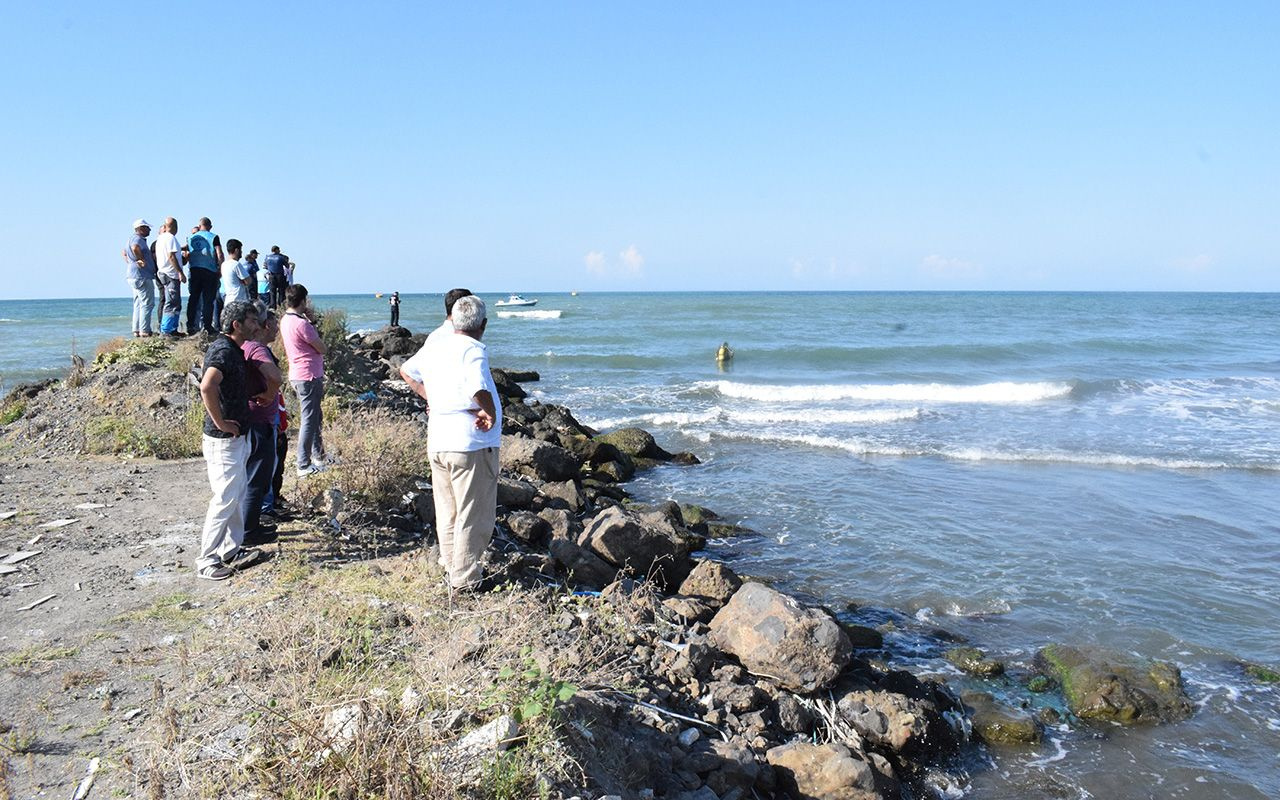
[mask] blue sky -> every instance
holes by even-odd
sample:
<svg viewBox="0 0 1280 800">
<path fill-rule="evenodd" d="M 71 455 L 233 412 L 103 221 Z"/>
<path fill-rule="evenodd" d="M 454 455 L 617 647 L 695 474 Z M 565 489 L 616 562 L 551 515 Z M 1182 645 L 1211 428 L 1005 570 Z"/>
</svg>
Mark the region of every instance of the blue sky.
<svg viewBox="0 0 1280 800">
<path fill-rule="evenodd" d="M 0 257 L 5 297 L 126 296 L 120 251 L 135 217 L 177 216 L 184 234 L 200 215 L 260 252 L 278 243 L 298 262 L 298 277 L 316 292 L 437 291 L 463 284 L 479 291 L 777 289 L 1280 290 L 1280 4 L 880 3 L 374 4 L 333 9 L 297 3 L 118 4 L 53 2 L 4 4 L 0 147 Z"/>
</svg>

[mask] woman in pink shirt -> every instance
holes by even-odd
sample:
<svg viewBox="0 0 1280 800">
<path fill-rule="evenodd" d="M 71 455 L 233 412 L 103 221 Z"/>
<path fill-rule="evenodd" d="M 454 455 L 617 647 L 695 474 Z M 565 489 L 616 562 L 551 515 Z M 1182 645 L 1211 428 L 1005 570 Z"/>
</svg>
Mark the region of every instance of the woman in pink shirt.
<svg viewBox="0 0 1280 800">
<path fill-rule="evenodd" d="M 303 284 L 294 284 L 286 290 L 286 312 L 280 320 L 280 332 L 288 359 L 290 383 L 298 396 L 301 410 L 297 454 L 297 475 L 301 477 L 320 471 L 326 466 L 322 434 L 322 416 L 321 405 L 324 387 L 324 358 L 326 348 L 309 315 L 308 291 Z"/>
</svg>

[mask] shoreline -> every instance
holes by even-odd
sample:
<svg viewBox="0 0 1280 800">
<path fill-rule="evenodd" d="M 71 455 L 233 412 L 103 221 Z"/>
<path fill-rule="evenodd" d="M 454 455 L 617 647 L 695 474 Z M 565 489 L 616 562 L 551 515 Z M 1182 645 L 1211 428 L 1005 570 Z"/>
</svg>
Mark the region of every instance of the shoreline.
<svg viewBox="0 0 1280 800">
<path fill-rule="evenodd" d="M 824 684 L 802 679 L 755 678 L 751 671 L 768 675 L 790 661 L 755 663 L 755 651 L 761 644 L 742 645 L 729 633 L 712 640 L 717 620 L 738 592 L 712 597 L 684 592 L 684 580 L 676 580 L 695 548 L 700 526 L 714 524 L 714 519 L 689 520 L 683 508 L 658 507 L 606 515 L 621 518 L 601 521 L 600 517 L 626 499 L 623 476 L 633 474 L 638 459 L 642 468 L 671 459 L 649 436 L 595 437 L 578 425 L 568 410 L 551 404 L 524 404 L 518 380 L 503 380 L 499 386 L 505 410 L 510 402 L 513 448 L 504 440 L 504 469 L 525 479 L 508 478 L 505 526 L 520 555 L 515 573 L 537 585 L 548 570 L 572 569 L 579 578 L 590 574 L 605 592 L 600 603 L 620 603 L 639 615 L 640 624 L 668 634 L 679 629 L 675 644 L 651 633 L 637 634 L 630 657 L 648 656 L 646 664 L 636 666 L 652 684 L 653 698 L 696 713 L 698 699 L 712 697 L 708 714 L 720 713 L 706 725 L 736 727 L 741 749 L 717 754 L 707 775 L 724 773 L 730 760 L 739 765 L 732 780 L 768 781 L 760 765 L 768 765 L 773 776 L 807 774 L 791 753 L 777 756 L 791 766 L 772 764 L 765 746 L 814 726 L 817 708 L 807 705 L 822 688 L 845 695 L 872 692 L 828 710 L 834 723 L 827 729 L 843 737 L 847 754 L 828 750 L 822 758 L 863 763 L 861 790 L 892 797 L 893 779 L 922 792 L 928 780 L 944 780 L 932 763 L 976 746 L 957 717 L 973 720 L 980 709 L 1025 737 L 1038 737 L 1037 720 L 1014 709 L 986 706 L 983 697 L 964 701 L 945 689 L 891 668 L 894 653 L 885 651 L 882 632 L 840 624 L 835 614 L 804 604 L 792 608 L 785 598 L 754 589 L 750 614 L 734 628 L 747 631 L 763 618 L 793 620 L 804 635 L 796 641 L 809 642 L 814 630 L 826 631 L 819 639 L 837 643 L 827 670 L 845 661 Z M 365 382 L 388 370 L 412 336 L 383 336 L 375 349 L 366 337 L 353 341 L 352 370 Z M 335 512 L 333 519 L 349 514 L 342 526 L 354 530 L 373 525 L 408 534 L 415 521 L 405 508 Z M 677 589 L 676 597 L 648 598 L 643 587 L 613 581 L 611 572 L 624 565 L 658 568 L 666 590 Z M 416 413 L 411 398 L 386 386 L 362 410 L 411 421 Z M 990 674 L 997 668 L 979 653 L 956 653 L 955 658 L 976 672 Z M 898 720 L 901 742 L 879 731 L 880 721 Z M 644 539 L 653 546 L 638 551 L 619 544 L 618 540 Z M 927 720 L 923 730 L 913 730 L 905 716 Z M 410 502 L 420 527 L 426 527 L 416 498 Z M 662 731 L 677 740 L 691 728 Z M 699 786 L 686 786 L 682 791 L 694 792 L 709 784 L 703 775 Z M 682 752 L 691 755 L 697 737 Z M 784 719 L 802 730 L 786 730 Z M 666 575 L 669 564 L 681 567 Z M 565 454 L 578 462 L 570 467 Z"/>
</svg>

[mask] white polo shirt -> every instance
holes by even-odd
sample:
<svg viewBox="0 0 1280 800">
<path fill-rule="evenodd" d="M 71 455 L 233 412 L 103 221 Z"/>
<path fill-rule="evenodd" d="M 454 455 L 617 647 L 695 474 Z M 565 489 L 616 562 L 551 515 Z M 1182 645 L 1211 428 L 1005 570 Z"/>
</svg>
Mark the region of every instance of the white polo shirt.
<svg viewBox="0 0 1280 800">
<path fill-rule="evenodd" d="M 490 370 L 486 347 L 483 343 L 463 334 L 441 332 L 431 335 L 421 349 L 401 366 L 405 373 L 424 384 L 430 409 L 428 417 L 428 452 L 469 452 L 500 446 L 502 422 L 501 403 Z M 493 427 L 486 432 L 477 428 L 475 411 L 480 408 L 473 398 L 480 390 L 487 390 L 493 399 L 496 415 Z"/>
</svg>

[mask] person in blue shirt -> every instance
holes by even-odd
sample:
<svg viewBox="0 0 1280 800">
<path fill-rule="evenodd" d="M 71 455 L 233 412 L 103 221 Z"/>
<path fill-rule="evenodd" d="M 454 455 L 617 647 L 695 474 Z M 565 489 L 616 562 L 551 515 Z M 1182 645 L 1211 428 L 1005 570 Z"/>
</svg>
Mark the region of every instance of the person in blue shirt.
<svg viewBox="0 0 1280 800">
<path fill-rule="evenodd" d="M 188 270 L 189 292 L 186 316 L 188 334 L 192 335 L 203 329 L 211 335 L 217 336 L 218 322 L 215 316 L 214 307 L 221 279 L 220 266 L 225 259 L 219 237 L 213 233 L 210 218 L 202 218 L 188 240 L 189 254 Z"/>
<path fill-rule="evenodd" d="M 134 234 L 130 239 L 126 247 L 125 259 L 128 263 L 126 279 L 132 291 L 133 298 L 132 331 L 135 337 L 155 335 L 152 328 L 152 315 L 155 309 L 155 284 L 157 272 L 154 254 L 147 242 L 151 226 L 143 219 L 139 219 L 134 222 Z"/>
<path fill-rule="evenodd" d="M 287 257 L 281 254 L 279 246 L 271 246 L 271 252 L 264 259 L 263 266 L 267 272 L 268 282 L 268 306 L 272 309 L 276 309 L 284 303 L 285 291 L 288 285 L 285 273 L 285 268 L 287 264 Z"/>
</svg>

